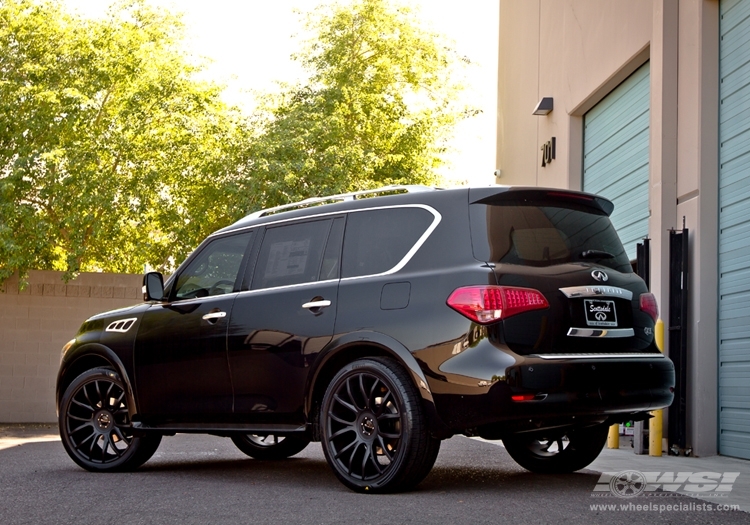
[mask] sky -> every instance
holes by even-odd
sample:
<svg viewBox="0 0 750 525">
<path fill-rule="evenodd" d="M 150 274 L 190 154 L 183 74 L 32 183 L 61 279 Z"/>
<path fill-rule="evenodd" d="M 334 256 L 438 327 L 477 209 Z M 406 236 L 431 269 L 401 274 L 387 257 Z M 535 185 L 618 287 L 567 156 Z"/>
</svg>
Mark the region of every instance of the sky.
<svg viewBox="0 0 750 525">
<path fill-rule="evenodd" d="M 224 95 L 226 101 L 251 112 L 254 105 L 253 91 L 266 92 L 278 89 L 278 82 L 293 82 L 303 77 L 303 71 L 289 56 L 299 50 L 303 33 L 302 13 L 312 11 L 326 0 L 148 0 L 150 4 L 183 13 L 183 20 L 186 26 L 186 45 L 190 53 L 211 60 L 202 77 L 227 86 Z M 459 54 L 469 57 L 474 64 L 467 73 L 467 88 L 463 94 L 464 100 L 483 112 L 479 115 L 463 121 L 458 127 L 450 146 L 453 151 L 447 158 L 449 166 L 440 171 L 448 185 L 467 183 L 475 186 L 494 183 L 496 132 L 497 56 L 499 21 L 499 0 L 400 0 L 405 4 L 413 6 L 420 14 L 425 26 L 452 39 Z M 62 0 L 70 9 L 84 16 L 96 17 L 103 16 L 109 3 L 105 0 Z"/>
</svg>

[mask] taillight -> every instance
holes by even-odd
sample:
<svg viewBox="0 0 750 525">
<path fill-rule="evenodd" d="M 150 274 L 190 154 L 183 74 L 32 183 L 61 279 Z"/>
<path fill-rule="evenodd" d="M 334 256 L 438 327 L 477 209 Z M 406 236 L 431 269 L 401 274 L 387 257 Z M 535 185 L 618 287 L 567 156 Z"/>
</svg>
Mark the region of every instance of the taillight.
<svg viewBox="0 0 750 525">
<path fill-rule="evenodd" d="M 512 395 L 511 397 L 512 401 L 517 401 L 515 402 L 524 401 L 530 401 L 535 399 L 535 394 L 524 394 L 520 395 Z"/>
<path fill-rule="evenodd" d="M 471 320 L 480 324 L 487 324 L 513 316 L 527 311 L 548 308 L 549 304 L 543 294 L 537 290 L 528 288 L 486 285 L 488 286 L 471 286 L 458 288 L 450 295 L 447 301 L 448 305 Z"/>
<path fill-rule="evenodd" d="M 651 293 L 644 293 L 640 295 L 640 309 L 644 312 L 648 314 L 655 322 L 658 318 L 658 307 L 655 296 Z"/>
</svg>

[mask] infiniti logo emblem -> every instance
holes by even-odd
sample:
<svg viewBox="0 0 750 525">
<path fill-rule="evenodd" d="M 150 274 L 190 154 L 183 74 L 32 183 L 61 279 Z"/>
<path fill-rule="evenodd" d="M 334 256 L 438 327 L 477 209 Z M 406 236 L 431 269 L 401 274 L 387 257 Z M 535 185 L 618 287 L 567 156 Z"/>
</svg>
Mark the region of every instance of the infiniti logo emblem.
<svg viewBox="0 0 750 525">
<path fill-rule="evenodd" d="M 591 274 L 593 278 L 597 281 L 601 282 L 605 282 L 608 280 L 608 276 L 604 271 L 600 270 L 593 270 Z"/>
</svg>

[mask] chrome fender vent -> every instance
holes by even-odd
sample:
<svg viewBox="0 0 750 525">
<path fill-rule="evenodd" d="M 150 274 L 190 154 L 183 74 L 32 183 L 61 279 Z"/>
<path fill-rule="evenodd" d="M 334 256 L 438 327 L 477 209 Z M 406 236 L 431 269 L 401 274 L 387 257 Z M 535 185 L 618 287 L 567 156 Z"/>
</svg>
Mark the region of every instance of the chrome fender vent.
<svg viewBox="0 0 750 525">
<path fill-rule="evenodd" d="M 127 319 L 122 319 L 111 323 L 106 327 L 105 332 L 114 332 L 125 333 L 134 325 L 138 318 L 129 318 Z"/>
</svg>

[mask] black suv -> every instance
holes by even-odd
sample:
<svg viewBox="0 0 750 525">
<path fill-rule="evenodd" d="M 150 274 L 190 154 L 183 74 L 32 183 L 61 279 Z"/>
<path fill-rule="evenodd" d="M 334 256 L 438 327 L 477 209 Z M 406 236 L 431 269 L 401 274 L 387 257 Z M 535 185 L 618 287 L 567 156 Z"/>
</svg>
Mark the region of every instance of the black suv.
<svg viewBox="0 0 750 525">
<path fill-rule="evenodd" d="M 647 411 L 669 406 L 673 400 L 674 366 L 655 346 L 656 301 L 632 267 L 609 219 L 614 204 L 598 196 L 566 190 L 499 186 L 444 190 L 419 187 L 393 187 L 304 201 L 255 213 L 209 236 L 165 283 L 159 273 L 145 274 L 143 304 L 98 315 L 86 320 L 75 338 L 65 346 L 57 383 L 60 433 L 66 450 L 76 463 L 93 472 L 136 468 L 152 456 L 164 435 L 187 432 L 229 436 L 241 451 L 257 459 L 282 459 L 298 453 L 312 441 L 320 441 L 335 476 L 354 491 L 389 492 L 412 488 L 431 471 L 442 440 L 458 433 L 503 441 L 508 453 L 522 466 L 535 472 L 569 472 L 586 467 L 603 449 L 609 424 L 648 418 Z"/>
</svg>

